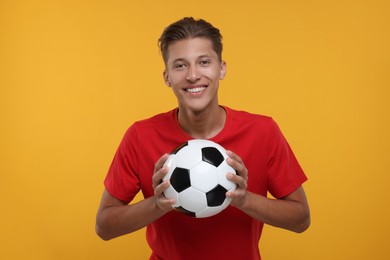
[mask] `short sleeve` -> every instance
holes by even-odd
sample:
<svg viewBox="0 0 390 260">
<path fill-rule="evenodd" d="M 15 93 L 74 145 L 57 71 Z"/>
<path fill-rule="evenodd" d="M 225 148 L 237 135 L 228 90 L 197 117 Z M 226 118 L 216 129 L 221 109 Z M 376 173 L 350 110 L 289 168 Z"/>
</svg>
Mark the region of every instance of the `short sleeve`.
<svg viewBox="0 0 390 260">
<path fill-rule="evenodd" d="M 104 183 L 106 190 L 113 196 L 123 201 L 130 202 L 136 195 L 140 189 L 140 182 L 137 173 L 138 164 L 137 153 L 138 140 L 135 126 L 133 125 L 128 129 L 123 138 L 116 152 L 113 160 L 110 166 L 106 177 Z"/>
<path fill-rule="evenodd" d="M 293 192 L 308 179 L 299 164 L 290 146 L 275 121 L 273 121 L 268 135 L 267 142 L 269 146 L 268 168 L 268 189 L 272 196 L 276 198 L 281 198 L 286 196 Z"/>
</svg>

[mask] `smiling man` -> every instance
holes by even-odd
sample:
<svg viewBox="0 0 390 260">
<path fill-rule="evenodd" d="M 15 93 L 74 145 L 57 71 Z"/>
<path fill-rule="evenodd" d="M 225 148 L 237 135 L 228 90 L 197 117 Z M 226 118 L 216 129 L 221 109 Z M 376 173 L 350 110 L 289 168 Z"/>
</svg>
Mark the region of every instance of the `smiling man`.
<svg viewBox="0 0 390 260">
<path fill-rule="evenodd" d="M 218 95 L 219 81 L 224 78 L 226 71 L 226 64 L 220 58 L 213 48 L 213 44 L 211 40 L 203 37 L 189 39 L 176 41 L 170 44 L 166 50 L 169 55 L 166 55 L 166 69 L 164 72 L 164 79 L 167 86 L 171 87 L 178 100 L 179 110 L 178 119 L 180 124 L 186 132 L 194 138 L 211 138 L 222 129 L 225 121 L 225 112 L 223 108 L 219 106 L 218 99 Z"/>
<path fill-rule="evenodd" d="M 275 122 L 269 117 L 236 110 L 219 104 L 218 97 L 219 83 L 226 75 L 226 64 L 222 59 L 222 37 L 219 30 L 206 21 L 184 18 L 167 27 L 160 38 L 159 42 L 165 65 L 163 76 L 165 83 L 173 90 L 178 102 L 178 108 L 135 123 L 128 129 L 116 153 L 105 180 L 105 188 L 97 214 L 96 231 L 101 238 L 107 240 L 147 227 L 147 239 L 152 251 L 151 259 L 261 259 L 258 245 L 261 235 L 264 223 L 296 232 L 303 232 L 310 224 L 309 208 L 302 185 L 307 179 L 286 140 Z M 238 189 L 225 195 L 233 199 L 229 207 L 217 215 L 203 219 L 194 219 L 171 209 L 175 201 L 164 197 L 163 192 L 169 185 L 169 181 L 161 182 L 168 170 L 163 164 L 167 159 L 169 151 L 181 144 L 193 138 L 209 139 L 228 149 L 227 163 L 233 167 L 238 174 L 227 174 L 227 178 L 236 183 Z M 140 189 L 145 199 L 136 203 L 131 202 Z M 267 198 L 267 192 L 271 193 L 275 199 Z"/>
</svg>

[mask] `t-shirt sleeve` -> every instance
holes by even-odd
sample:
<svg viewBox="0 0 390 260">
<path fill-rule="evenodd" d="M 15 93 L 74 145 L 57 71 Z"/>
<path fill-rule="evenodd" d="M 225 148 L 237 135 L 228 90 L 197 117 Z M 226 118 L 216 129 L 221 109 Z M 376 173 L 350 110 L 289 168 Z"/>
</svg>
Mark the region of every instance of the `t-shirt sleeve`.
<svg viewBox="0 0 390 260">
<path fill-rule="evenodd" d="M 269 134 L 267 139 L 270 146 L 270 152 L 268 160 L 268 174 L 269 190 L 270 194 L 276 198 L 282 198 L 292 193 L 307 180 L 307 177 L 299 164 L 290 146 L 275 121 L 272 120 Z"/>
<path fill-rule="evenodd" d="M 134 125 L 128 129 L 123 138 L 116 152 L 113 160 L 109 169 L 106 177 L 104 183 L 106 190 L 113 196 L 121 200 L 126 202 L 130 202 L 136 195 L 140 189 L 140 185 L 139 178 L 137 174 L 138 161 L 137 156 L 137 150 L 138 142 L 137 133 Z"/>
</svg>

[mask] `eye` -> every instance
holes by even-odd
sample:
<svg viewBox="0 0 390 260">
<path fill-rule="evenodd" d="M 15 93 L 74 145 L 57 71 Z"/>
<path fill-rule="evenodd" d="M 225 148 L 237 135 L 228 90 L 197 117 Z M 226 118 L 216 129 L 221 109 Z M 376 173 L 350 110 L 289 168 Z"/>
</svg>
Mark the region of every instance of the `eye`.
<svg viewBox="0 0 390 260">
<path fill-rule="evenodd" d="M 183 63 L 177 63 L 173 65 L 173 69 L 179 70 L 185 68 L 186 65 Z"/>
<path fill-rule="evenodd" d="M 211 62 L 211 60 L 207 59 L 203 59 L 205 60 L 201 60 L 200 63 L 201 66 L 206 66 L 210 64 Z"/>
</svg>

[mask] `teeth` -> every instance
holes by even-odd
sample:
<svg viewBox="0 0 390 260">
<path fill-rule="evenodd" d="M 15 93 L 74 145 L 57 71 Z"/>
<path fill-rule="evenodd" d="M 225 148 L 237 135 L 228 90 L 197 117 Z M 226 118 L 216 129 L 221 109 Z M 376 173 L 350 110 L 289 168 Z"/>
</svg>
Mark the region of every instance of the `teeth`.
<svg viewBox="0 0 390 260">
<path fill-rule="evenodd" d="M 205 87 L 199 87 L 195 88 L 189 88 L 185 90 L 189 92 L 191 93 L 194 93 L 199 92 L 205 89 Z"/>
</svg>

